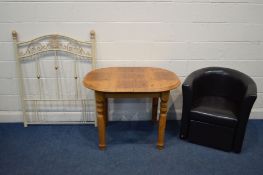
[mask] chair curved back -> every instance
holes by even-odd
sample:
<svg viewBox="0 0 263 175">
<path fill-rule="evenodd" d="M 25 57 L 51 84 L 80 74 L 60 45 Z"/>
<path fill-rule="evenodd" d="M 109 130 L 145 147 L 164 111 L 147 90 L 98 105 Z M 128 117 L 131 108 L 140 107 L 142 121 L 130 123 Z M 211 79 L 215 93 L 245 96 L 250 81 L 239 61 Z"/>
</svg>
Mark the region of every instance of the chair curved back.
<svg viewBox="0 0 263 175">
<path fill-rule="evenodd" d="M 251 78 L 241 72 L 231 69 L 227 68 L 215 67 L 209 67 L 211 68 L 206 68 L 202 69 L 202 74 L 199 76 L 194 78 L 193 86 L 194 92 L 194 98 L 197 98 L 201 96 L 218 96 L 226 98 L 235 102 L 241 102 L 245 94 L 247 87 L 247 82 L 249 82 Z"/>
</svg>

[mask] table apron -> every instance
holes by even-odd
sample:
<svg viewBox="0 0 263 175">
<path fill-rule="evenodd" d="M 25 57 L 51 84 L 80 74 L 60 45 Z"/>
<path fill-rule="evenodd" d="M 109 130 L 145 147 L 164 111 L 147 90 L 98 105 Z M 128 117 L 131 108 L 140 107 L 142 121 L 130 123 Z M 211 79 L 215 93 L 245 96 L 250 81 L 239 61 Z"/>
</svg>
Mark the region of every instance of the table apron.
<svg viewBox="0 0 263 175">
<path fill-rule="evenodd" d="M 104 97 L 109 98 L 148 98 L 161 97 L 162 92 L 150 92 L 134 93 L 113 93 L 103 92 L 104 96 Z"/>
</svg>

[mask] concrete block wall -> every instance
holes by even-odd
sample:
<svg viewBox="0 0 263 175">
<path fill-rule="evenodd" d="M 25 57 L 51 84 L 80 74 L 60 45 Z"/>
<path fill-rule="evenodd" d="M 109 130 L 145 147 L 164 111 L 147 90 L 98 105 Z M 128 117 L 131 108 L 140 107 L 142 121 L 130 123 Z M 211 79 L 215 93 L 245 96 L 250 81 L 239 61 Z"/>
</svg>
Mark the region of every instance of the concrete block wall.
<svg viewBox="0 0 263 175">
<path fill-rule="evenodd" d="M 98 67 L 119 66 L 154 66 L 168 69 L 177 73 L 182 81 L 188 74 L 197 69 L 208 66 L 222 66 L 237 69 L 249 75 L 256 81 L 258 88 L 258 98 L 249 118 L 263 119 L 263 17 L 263 0 L 257 0 L 95 0 L 45 0 L 41 1 L 35 0 L 0 0 L 0 122 L 16 122 L 22 120 L 20 108 L 14 52 L 12 42 L 11 31 L 16 30 L 19 35 L 19 40 L 28 40 L 45 34 L 58 33 L 85 40 L 89 38 L 89 31 L 93 29 L 97 34 L 97 49 Z M 150 120 L 151 104 L 149 99 L 125 99 L 123 100 L 110 100 L 110 120 Z M 170 104 L 170 119 L 180 119 L 182 103 L 181 89 L 179 88 L 171 93 Z"/>
</svg>

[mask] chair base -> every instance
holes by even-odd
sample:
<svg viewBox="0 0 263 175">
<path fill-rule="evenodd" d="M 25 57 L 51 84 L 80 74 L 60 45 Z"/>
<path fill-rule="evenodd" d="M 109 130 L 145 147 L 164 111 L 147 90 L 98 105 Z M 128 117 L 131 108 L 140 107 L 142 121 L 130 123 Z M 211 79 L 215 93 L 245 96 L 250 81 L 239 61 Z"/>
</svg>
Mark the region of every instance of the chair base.
<svg viewBox="0 0 263 175">
<path fill-rule="evenodd" d="M 234 128 L 227 127 L 213 124 L 206 123 L 198 121 L 191 120 L 189 126 L 189 130 L 187 139 L 191 142 L 202 145 L 222 150 L 227 151 L 232 151 L 233 145 L 234 134 L 235 132 Z"/>
</svg>

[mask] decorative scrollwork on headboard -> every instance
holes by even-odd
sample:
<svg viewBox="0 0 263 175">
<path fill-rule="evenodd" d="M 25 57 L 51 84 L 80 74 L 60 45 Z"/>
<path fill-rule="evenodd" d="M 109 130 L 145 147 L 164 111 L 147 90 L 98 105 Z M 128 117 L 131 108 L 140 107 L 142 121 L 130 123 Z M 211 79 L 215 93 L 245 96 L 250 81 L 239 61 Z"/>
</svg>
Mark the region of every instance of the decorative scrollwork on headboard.
<svg viewBox="0 0 263 175">
<path fill-rule="evenodd" d="M 18 54 L 19 58 L 24 58 L 31 57 L 31 56 L 45 52 L 52 51 L 60 51 L 69 53 L 85 58 L 91 58 L 92 56 L 90 50 L 86 49 L 91 46 L 91 42 L 86 42 L 78 41 L 74 39 L 61 35 L 48 35 L 46 36 L 40 37 L 30 41 L 18 43 Z"/>
</svg>

